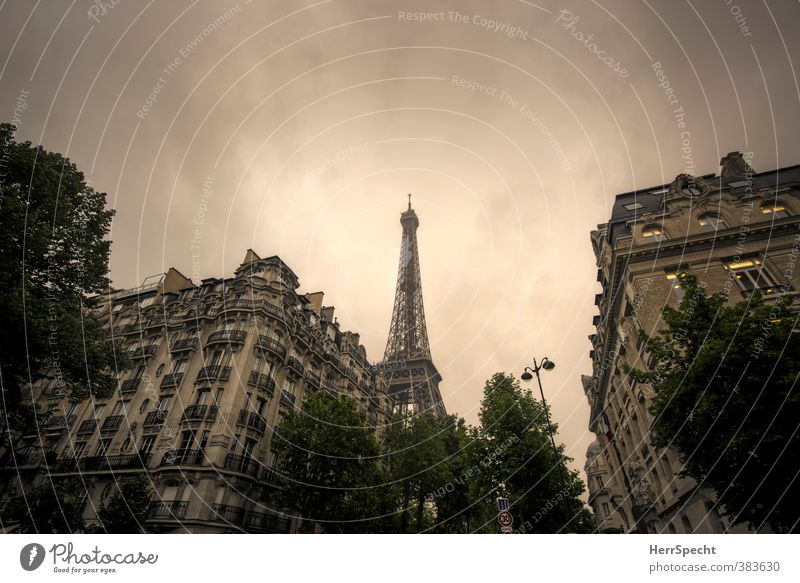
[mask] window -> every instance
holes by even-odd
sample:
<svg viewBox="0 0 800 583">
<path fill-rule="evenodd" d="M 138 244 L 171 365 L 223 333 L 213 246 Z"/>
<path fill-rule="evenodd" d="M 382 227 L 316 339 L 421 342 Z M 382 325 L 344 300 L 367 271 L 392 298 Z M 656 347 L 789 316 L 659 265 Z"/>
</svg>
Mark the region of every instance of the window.
<svg viewBox="0 0 800 583">
<path fill-rule="evenodd" d="M 775 281 L 769 273 L 766 268 L 758 258 L 747 258 L 737 261 L 726 262 L 726 266 L 732 273 L 737 282 L 745 293 L 749 293 L 757 289 L 762 291 L 767 294 L 773 293 L 776 289 Z"/>
<path fill-rule="evenodd" d="M 210 389 L 201 389 L 196 392 L 195 405 L 203 405 L 207 403 L 211 394 Z"/>
<path fill-rule="evenodd" d="M 143 436 L 139 451 L 144 456 L 149 455 L 151 452 L 155 443 L 156 436 Z"/>
<path fill-rule="evenodd" d="M 624 205 L 624 208 L 629 211 L 637 210 L 643 208 L 644 204 L 637 202 L 636 202 Z"/>
<path fill-rule="evenodd" d="M 152 305 L 155 298 L 155 296 L 151 296 L 142 300 L 139 305 L 140 308 L 144 308 L 149 306 Z"/>
<path fill-rule="evenodd" d="M 608 503 L 602 503 L 603 518 L 607 518 L 610 517 L 611 513 L 610 511 L 610 507 Z"/>
<path fill-rule="evenodd" d="M 173 365 L 172 373 L 175 374 L 179 373 L 183 373 L 185 369 L 187 361 L 187 359 L 180 359 L 182 360 L 175 361 Z"/>
<path fill-rule="evenodd" d="M 97 444 L 95 455 L 97 456 L 101 456 L 105 455 L 108 450 L 113 439 L 109 438 L 107 439 L 100 439 Z"/>
<path fill-rule="evenodd" d="M 81 456 L 87 444 L 86 442 L 76 442 L 74 443 L 73 454 L 75 458 L 77 458 Z"/>
<path fill-rule="evenodd" d="M 172 401 L 173 397 L 172 395 L 165 395 L 160 397 L 157 408 L 157 410 L 162 411 L 168 411 Z"/>
<path fill-rule="evenodd" d="M 117 401 L 112 411 L 112 415 L 123 415 L 125 411 L 128 401 Z"/>
<path fill-rule="evenodd" d="M 762 204 L 761 209 L 762 213 L 766 215 L 773 215 L 775 219 L 783 218 L 789 216 L 789 214 L 786 210 L 783 202 L 778 200 L 771 202 Z"/>
<path fill-rule="evenodd" d="M 105 501 L 110 495 L 113 487 L 113 484 L 110 483 L 106 485 L 101 494 L 101 500 Z"/>
<path fill-rule="evenodd" d="M 112 308 L 112 312 L 115 313 L 120 311 L 123 309 L 124 305 L 120 303 L 116 304 L 114 304 Z"/>
<path fill-rule="evenodd" d="M 672 284 L 672 290 L 679 302 L 683 299 L 685 292 L 682 286 L 682 279 L 687 274 L 687 270 L 684 268 L 674 268 L 666 271 L 666 277 Z"/>
<path fill-rule="evenodd" d="M 662 241 L 667 239 L 667 236 L 660 225 L 656 224 L 651 224 L 644 227 L 642 233 L 645 238 L 651 238 L 656 241 Z"/>
<path fill-rule="evenodd" d="M 124 453 L 128 451 L 130 448 L 131 444 L 131 440 L 130 438 L 126 438 L 122 443 L 120 447 L 120 451 Z"/>
<path fill-rule="evenodd" d="M 148 408 L 150 403 L 150 399 L 144 399 L 144 400 L 140 406 L 140 410 L 139 408 L 140 413 L 144 413 Z"/>
<path fill-rule="evenodd" d="M 604 488 L 604 484 L 603 480 L 601 476 L 595 476 L 595 484 L 598 489 L 602 489 Z"/>
<path fill-rule="evenodd" d="M 715 212 L 702 213 L 698 218 L 698 222 L 705 232 L 715 232 L 719 230 L 727 228 L 727 226 L 724 221 L 720 218 L 719 214 Z"/>
<path fill-rule="evenodd" d="M 106 406 L 105 404 L 95 404 L 94 409 L 94 418 L 98 420 L 101 416 Z"/>
<path fill-rule="evenodd" d="M 159 377 L 163 372 L 165 367 L 164 363 L 160 364 L 158 368 L 157 367 L 156 376 Z"/>
</svg>

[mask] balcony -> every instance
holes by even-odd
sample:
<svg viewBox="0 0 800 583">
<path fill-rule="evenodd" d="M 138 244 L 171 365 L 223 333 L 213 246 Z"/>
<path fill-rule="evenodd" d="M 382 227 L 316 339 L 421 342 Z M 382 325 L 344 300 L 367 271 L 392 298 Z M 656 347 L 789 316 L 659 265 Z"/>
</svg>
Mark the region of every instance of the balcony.
<svg viewBox="0 0 800 583">
<path fill-rule="evenodd" d="M 180 372 L 167 373 L 163 378 L 160 386 L 162 389 L 171 388 L 178 388 L 181 384 L 184 373 Z"/>
<path fill-rule="evenodd" d="M 209 380 L 220 380 L 224 381 L 229 379 L 231 367 L 228 366 L 212 365 L 203 367 L 199 372 L 196 381 Z"/>
<path fill-rule="evenodd" d="M 251 371 L 248 381 L 248 385 L 263 389 L 270 393 L 274 392 L 276 385 L 275 381 L 268 375 L 262 373 L 260 374 L 256 371 Z"/>
<path fill-rule="evenodd" d="M 135 394 L 141 382 L 141 378 L 136 378 L 134 379 L 130 379 L 123 382 L 120 387 L 120 391 L 119 391 L 121 395 Z"/>
<path fill-rule="evenodd" d="M 196 465 L 202 465 L 205 458 L 205 454 L 203 450 L 197 449 L 180 449 L 173 451 L 167 451 L 164 455 L 161 462 L 161 466 L 173 466 Z"/>
<path fill-rule="evenodd" d="M 287 483 L 287 479 L 277 473 L 271 468 L 265 467 L 259 479 L 274 486 L 283 486 Z"/>
<path fill-rule="evenodd" d="M 287 351 L 283 344 L 275 339 L 264 335 L 260 335 L 257 340 L 256 347 L 265 350 L 275 355 L 282 363 L 285 358 Z"/>
<path fill-rule="evenodd" d="M 249 299 L 239 298 L 225 301 L 223 305 L 223 310 L 228 311 L 253 311 L 261 308 L 264 303 L 265 303 L 263 299 L 253 300 L 255 299 Z"/>
<path fill-rule="evenodd" d="M 60 415 L 51 417 L 47 420 L 44 426 L 45 431 L 60 431 L 66 429 L 71 425 L 75 418 L 75 415 Z"/>
<path fill-rule="evenodd" d="M 588 503 L 591 504 L 594 502 L 597 497 L 610 494 L 608 488 L 601 488 L 590 492 L 588 498 Z"/>
<path fill-rule="evenodd" d="M 187 351 L 195 351 L 199 344 L 199 339 L 196 337 L 191 337 L 187 338 L 181 339 L 174 341 L 170 349 L 171 353 L 177 353 Z"/>
<path fill-rule="evenodd" d="M 55 473 L 67 473 L 75 471 L 91 472 L 96 471 L 123 470 L 140 470 L 146 468 L 150 457 L 149 454 L 134 453 L 134 454 L 107 456 L 103 455 L 99 456 L 92 456 L 77 458 L 64 458 L 57 460 L 55 465 L 52 470 Z"/>
<path fill-rule="evenodd" d="M 268 302 L 264 302 L 262 307 L 265 312 L 278 319 L 285 322 L 285 313 L 282 308 Z"/>
<path fill-rule="evenodd" d="M 227 454 L 225 462 L 224 469 L 247 474 L 255 478 L 258 477 L 260 470 L 260 463 L 249 456 L 244 456 L 233 454 Z"/>
<path fill-rule="evenodd" d="M 246 341 L 247 332 L 242 330 L 220 330 L 211 334 L 206 342 L 206 345 L 217 343 L 238 344 L 242 344 Z"/>
<path fill-rule="evenodd" d="M 121 425 L 123 420 L 125 419 L 125 415 L 111 415 L 106 418 L 103 423 L 101 427 L 101 432 L 112 431 L 118 430 Z"/>
<path fill-rule="evenodd" d="M 244 509 L 240 507 L 229 506 L 215 503 L 216 504 L 212 504 L 209 520 L 212 521 L 219 521 L 234 524 L 242 524 L 244 517 Z"/>
<path fill-rule="evenodd" d="M 184 501 L 162 501 L 151 503 L 148 516 L 151 519 L 177 519 L 179 520 L 184 518 L 188 502 Z"/>
<path fill-rule="evenodd" d="M 289 369 L 289 371 L 301 377 L 303 375 L 304 369 L 302 364 L 295 356 L 290 356 L 287 361 L 286 365 Z"/>
<path fill-rule="evenodd" d="M 194 404 L 196 405 L 191 405 L 185 408 L 184 413 L 183 411 L 182 421 L 199 421 L 204 420 L 208 411 L 208 406 L 203 404 Z"/>
<path fill-rule="evenodd" d="M 250 512 L 246 515 L 244 524 L 245 528 L 265 531 L 275 533 L 288 533 L 290 529 L 290 522 L 288 518 L 282 517 L 271 513 L 255 512 Z"/>
<path fill-rule="evenodd" d="M 305 373 L 305 378 L 307 385 L 316 389 L 320 388 L 320 376 L 310 370 Z"/>
<path fill-rule="evenodd" d="M 97 427 L 97 419 L 88 419 L 83 421 L 82 421 L 77 431 L 77 435 L 89 435 L 93 434 Z"/>
<path fill-rule="evenodd" d="M 280 397 L 280 404 L 287 405 L 294 408 L 296 400 L 296 396 L 282 389 Z"/>
<path fill-rule="evenodd" d="M 149 358 L 153 356 L 157 353 L 159 348 L 159 344 L 152 344 L 135 348 L 128 353 L 129 357 L 134 360 L 139 359 L 145 359 Z"/>
<path fill-rule="evenodd" d="M 246 410 L 241 410 L 238 419 L 238 424 L 244 426 L 244 425 L 263 434 L 266 429 L 266 421 L 263 416 L 255 412 L 250 412 Z"/>
<path fill-rule="evenodd" d="M 163 425 L 166 419 L 167 415 L 167 411 L 158 409 L 160 410 L 153 411 L 147 414 L 144 421 L 144 427 L 150 427 L 159 426 Z"/>
</svg>

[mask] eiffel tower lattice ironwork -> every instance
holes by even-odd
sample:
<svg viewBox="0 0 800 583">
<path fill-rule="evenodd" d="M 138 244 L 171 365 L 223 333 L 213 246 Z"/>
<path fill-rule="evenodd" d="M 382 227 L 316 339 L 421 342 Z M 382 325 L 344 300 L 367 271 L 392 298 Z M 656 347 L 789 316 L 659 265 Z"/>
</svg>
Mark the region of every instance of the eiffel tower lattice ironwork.
<svg viewBox="0 0 800 583">
<path fill-rule="evenodd" d="M 393 401 L 394 413 L 414 412 L 429 412 L 440 415 L 447 414 L 438 388 L 441 376 L 432 361 L 425 320 L 416 232 L 419 225 L 419 219 L 412 208 L 409 194 L 408 209 L 401 214 L 402 238 L 395 299 L 391 324 L 383 362 L 380 367 L 389 379 L 389 392 Z"/>
</svg>

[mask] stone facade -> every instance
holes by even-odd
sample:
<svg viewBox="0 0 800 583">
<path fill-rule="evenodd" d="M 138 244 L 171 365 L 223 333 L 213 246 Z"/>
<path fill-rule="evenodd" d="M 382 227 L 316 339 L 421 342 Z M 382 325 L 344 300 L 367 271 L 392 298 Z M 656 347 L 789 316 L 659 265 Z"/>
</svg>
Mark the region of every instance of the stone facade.
<svg viewBox="0 0 800 583">
<path fill-rule="evenodd" d="M 662 326 L 660 316 L 663 305 L 678 306 L 682 295 L 677 274 L 691 272 L 704 284 L 708 292 L 726 292 L 730 305 L 740 301 L 759 288 L 769 301 L 792 302 L 800 283 L 800 165 L 756 174 L 742 155 L 736 151 L 723 158 L 721 174 L 698 177 L 679 175 L 673 183 L 616 196 L 611 219 L 590 234 L 598 265 L 597 280 L 603 289 L 595 298 L 600 313 L 593 320 L 597 332 L 590 336 L 593 374 L 582 381 L 591 408 L 590 429 L 598 437 L 586 457 L 590 501 L 599 520 L 609 528 L 619 525 L 626 532 L 713 533 L 747 529 L 730 528 L 716 507 L 714 492 L 679 474 L 682 464 L 675 451 L 653 449 L 649 435 L 651 388 L 636 383 L 624 370 L 625 365 L 646 371 L 648 359 L 639 330 L 652 335 Z"/>
<path fill-rule="evenodd" d="M 67 392 L 51 378 L 35 383 L 34 394 L 40 409 L 49 409 L 53 415 L 40 432 L 46 454 L 33 454 L 22 463 L 5 496 L 28 490 L 44 478 L 45 468 L 53 478 L 80 475 L 90 487 L 84 515 L 88 522 L 124 476 L 147 471 L 156 492 L 148 520 L 148 529 L 164 532 L 291 532 L 296 521 L 269 507 L 264 498 L 270 488 L 291 487 L 291 477 L 276 474 L 270 442 L 285 413 L 301 409 L 305 393 L 322 390 L 355 399 L 368 422 L 380 435 L 391 410 L 386 381 L 370 363 L 357 333 L 342 331 L 334 318 L 334 308 L 323 306 L 323 292 L 300 294 L 297 276 L 277 257 L 261 258 L 250 250 L 232 278 L 207 279 L 197 286 L 174 269 L 147 281 L 139 288 L 112 292 L 96 299 L 95 315 L 105 322 L 110 336 L 123 338 L 134 365 L 120 375 L 118 389 L 111 399 L 70 403 Z"/>
</svg>

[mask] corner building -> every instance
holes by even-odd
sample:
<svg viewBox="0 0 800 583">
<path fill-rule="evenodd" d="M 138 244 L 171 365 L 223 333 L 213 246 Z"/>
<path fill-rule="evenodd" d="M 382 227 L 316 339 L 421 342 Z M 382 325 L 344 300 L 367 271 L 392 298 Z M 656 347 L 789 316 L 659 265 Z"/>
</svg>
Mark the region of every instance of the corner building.
<svg viewBox="0 0 800 583">
<path fill-rule="evenodd" d="M 740 152 L 732 152 L 721 160 L 721 173 L 695 177 L 680 174 L 672 183 L 616 196 L 610 221 L 590 234 L 597 262 L 597 279 L 603 290 L 594 297 L 600 313 L 592 321 L 597 330 L 590 337 L 593 374 L 582 378 L 583 389 L 591 407 L 590 428 L 597 438 L 588 450 L 586 466 L 590 502 L 602 530 L 620 529 L 626 532 L 673 533 L 710 533 L 746 531 L 746 527 L 731 528 L 716 506 L 714 492 L 679 474 L 683 466 L 675 450 L 652 448 L 649 430 L 652 419 L 649 409 L 653 393 L 649 386 L 638 384 L 624 372 L 625 365 L 647 371 L 649 358 L 638 330 L 654 335 L 663 325 L 659 319 L 664 305 L 677 307 L 682 297 L 678 274 L 692 272 L 706 287 L 707 293 L 726 292 L 730 306 L 746 298 L 758 288 L 768 301 L 791 302 L 797 294 L 800 270 L 800 165 L 756 174 Z"/>
<path fill-rule="evenodd" d="M 99 299 L 94 313 L 107 324 L 108 335 L 123 338 L 134 366 L 121 374 L 117 392 L 109 399 L 70 403 L 67 393 L 50 378 L 35 384 L 34 399 L 53 414 L 40 432 L 46 455 L 34 453 L 22 462 L 6 495 L 27 491 L 42 479 L 81 476 L 88 488 L 84 517 L 90 523 L 102 504 L 128 475 L 147 472 L 156 491 L 145 527 L 156 532 L 293 532 L 295 519 L 269 507 L 265 495 L 272 488 L 291 488 L 291 476 L 280 476 L 273 468 L 272 440 L 285 413 L 301 409 L 304 395 L 320 390 L 354 399 L 369 425 L 380 435 L 392 408 L 385 381 L 369 363 L 358 334 L 342 330 L 334 317 L 334 308 L 323 306 L 323 292 L 300 294 L 297 275 L 277 256 L 262 259 L 250 249 L 232 278 L 207 279 L 197 286 L 175 269 L 149 279 L 139 288 L 112 292 Z"/>
</svg>

